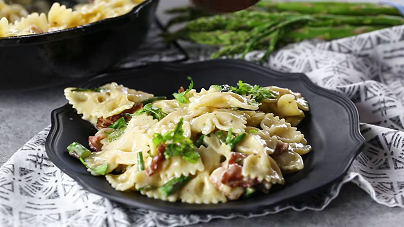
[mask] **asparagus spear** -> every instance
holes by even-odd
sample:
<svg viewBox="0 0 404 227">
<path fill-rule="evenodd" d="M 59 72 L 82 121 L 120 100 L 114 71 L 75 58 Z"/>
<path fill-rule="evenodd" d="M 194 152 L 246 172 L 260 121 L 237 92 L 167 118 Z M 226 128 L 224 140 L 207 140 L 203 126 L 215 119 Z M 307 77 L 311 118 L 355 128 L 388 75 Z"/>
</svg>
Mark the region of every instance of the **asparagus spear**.
<svg viewBox="0 0 404 227">
<path fill-rule="evenodd" d="M 343 26 L 341 27 L 305 27 L 298 29 L 288 31 L 282 36 L 283 40 L 290 43 L 297 42 L 307 39 L 319 39 L 327 41 L 329 40 L 343 38 L 360 34 L 377 30 L 385 28 L 385 26 Z"/>
<path fill-rule="evenodd" d="M 282 36 L 282 40 L 289 42 L 298 42 L 307 39 L 315 39 L 329 40 L 347 37 L 381 29 L 388 27 L 389 26 L 350 26 L 328 27 L 319 27 L 305 26 L 301 28 L 291 29 L 286 30 Z M 219 31 L 203 32 L 190 32 L 184 33 L 176 38 L 206 45 L 221 46 L 226 46 L 240 44 L 236 46 L 242 46 L 244 42 L 248 41 L 249 37 L 249 31 L 235 31 L 217 30 Z M 259 43 L 265 43 L 269 44 L 270 39 L 263 38 Z M 233 47 L 229 49 L 237 49 L 238 48 Z"/>
<path fill-rule="evenodd" d="M 333 15 L 313 15 L 318 20 L 310 22 L 309 21 L 309 25 L 313 27 L 331 26 L 338 25 L 382 25 L 395 26 L 404 24 L 404 18 L 402 17 L 385 15 L 369 16 L 353 16 Z"/>
<path fill-rule="evenodd" d="M 345 26 L 343 27 L 304 27 L 300 29 L 288 30 L 284 31 L 284 33 L 278 37 L 278 40 L 282 39 L 284 44 L 290 43 L 297 42 L 307 39 L 314 39 L 329 40 L 347 37 L 385 28 L 386 27 L 372 26 Z M 218 58 L 224 56 L 234 56 L 232 55 L 243 53 L 247 45 L 243 42 L 235 42 L 235 44 L 224 46 L 222 48 L 211 55 L 211 58 Z M 260 50 L 269 48 L 271 43 L 271 37 L 267 37 L 254 44 L 251 50 Z M 268 49 L 266 55 L 270 54 L 274 49 Z M 222 44 L 216 43 L 217 46 Z M 198 35 L 194 34 L 194 38 Z"/>
<path fill-rule="evenodd" d="M 349 15 L 377 15 L 381 14 L 390 15 L 400 16 L 401 14 L 397 9 L 391 6 L 369 3 L 357 3 L 335 2 L 288 2 L 266 1 L 260 1 L 256 6 L 269 10 L 274 11 L 292 11 L 307 14 L 326 14 Z"/>
<path fill-rule="evenodd" d="M 273 32 L 281 28 L 283 28 L 290 25 L 291 24 L 305 21 L 314 20 L 314 18 L 310 16 L 306 15 L 301 15 L 303 16 L 299 16 L 293 17 L 290 19 L 283 21 L 280 23 L 274 26 L 268 27 L 270 28 L 266 31 L 262 33 L 260 33 L 249 41 L 248 45 L 247 43 L 247 47 L 244 51 L 243 56 L 248 52 L 249 52 L 256 42 L 265 37 L 269 35 Z"/>
<path fill-rule="evenodd" d="M 265 59 L 268 55 L 274 51 L 279 38 L 282 34 L 283 33 L 283 29 L 279 29 L 270 35 L 271 40 L 270 44 L 263 57 L 261 57 L 261 61 Z"/>
<path fill-rule="evenodd" d="M 178 190 L 188 182 L 191 178 L 190 176 L 184 176 L 182 175 L 178 178 L 174 178 L 162 186 L 158 188 L 158 191 L 165 196 L 168 196 Z"/>
</svg>

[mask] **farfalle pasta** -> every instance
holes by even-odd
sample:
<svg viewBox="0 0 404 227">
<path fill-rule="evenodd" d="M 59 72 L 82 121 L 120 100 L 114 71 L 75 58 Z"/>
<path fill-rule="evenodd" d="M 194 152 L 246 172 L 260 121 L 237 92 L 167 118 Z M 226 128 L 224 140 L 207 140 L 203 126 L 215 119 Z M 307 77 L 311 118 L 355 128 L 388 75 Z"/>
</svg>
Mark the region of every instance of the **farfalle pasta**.
<svg viewBox="0 0 404 227">
<path fill-rule="evenodd" d="M 37 13 L 28 14 L 24 8 L 17 4 L 8 5 L 3 2 L 3 0 L 0 0 L 0 37 L 5 37 L 25 35 L 37 34 L 71 28 L 105 19 L 119 16 L 127 13 L 145 0 L 94 0 L 87 4 L 81 4 L 74 7 L 74 9 L 69 8 L 56 2 L 51 6 L 46 16 L 44 13 L 39 14 Z"/>
<path fill-rule="evenodd" d="M 283 175 L 304 169 L 304 164 L 301 155 L 307 154 L 311 149 L 303 135 L 295 126 L 304 118 L 304 112 L 309 110 L 308 102 L 299 94 L 283 88 L 252 86 L 240 81 L 236 87 L 225 85 L 213 85 L 208 89 L 202 89 L 198 92 L 193 87 L 193 81 L 187 90 L 181 88 L 178 93 L 173 94 L 175 98 L 170 100 L 144 92 L 130 89 L 116 83 L 110 83 L 96 89 L 65 88 L 65 95 L 69 102 L 84 118 L 100 130 L 93 136 L 89 137 L 89 149 L 74 141 L 67 149 L 70 155 L 81 160 L 92 175 L 104 175 L 113 188 L 120 191 L 137 191 L 143 195 L 156 199 L 202 204 L 221 203 L 250 196 L 256 190 L 269 192 L 273 184 L 284 184 L 285 180 Z"/>
</svg>

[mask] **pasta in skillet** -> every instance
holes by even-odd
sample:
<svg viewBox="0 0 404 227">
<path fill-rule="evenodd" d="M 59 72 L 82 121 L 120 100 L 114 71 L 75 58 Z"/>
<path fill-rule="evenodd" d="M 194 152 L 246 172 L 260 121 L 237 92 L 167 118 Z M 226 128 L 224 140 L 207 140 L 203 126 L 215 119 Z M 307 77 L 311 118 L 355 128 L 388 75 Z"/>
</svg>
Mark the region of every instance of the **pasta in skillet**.
<svg viewBox="0 0 404 227">
<path fill-rule="evenodd" d="M 47 15 L 43 13 L 34 13 L 28 14 L 22 6 L 17 4 L 8 5 L 3 2 L 3 0 L 0 0 L 0 37 L 4 37 L 24 35 L 36 34 L 75 27 L 108 18 L 116 17 L 127 13 L 145 0 L 94 0 L 87 4 L 80 4 L 75 6 L 74 9 L 66 8 L 66 6 L 55 3 L 51 6 Z"/>
<path fill-rule="evenodd" d="M 248 196 L 257 190 L 268 192 L 273 184 L 284 184 L 285 180 L 282 175 L 304 169 L 304 164 L 301 155 L 308 153 L 311 149 L 303 135 L 295 126 L 304 118 L 304 111 L 310 110 L 307 101 L 299 94 L 283 88 L 252 86 L 240 81 L 236 87 L 225 85 L 212 85 L 208 90 L 202 89 L 198 92 L 192 88 L 193 81 L 187 91 L 182 88 L 174 95 L 175 99 L 169 100 L 143 92 L 130 89 L 116 83 L 111 83 L 95 89 L 65 88 L 65 95 L 69 102 L 85 120 L 90 121 L 99 131 L 93 136 L 88 137 L 91 151 L 80 144 L 73 142 L 68 148 L 70 155 L 80 159 L 92 175 L 104 175 L 113 188 L 122 191 L 133 190 L 149 197 L 173 202 L 178 201 L 186 203 L 222 203 Z"/>
</svg>

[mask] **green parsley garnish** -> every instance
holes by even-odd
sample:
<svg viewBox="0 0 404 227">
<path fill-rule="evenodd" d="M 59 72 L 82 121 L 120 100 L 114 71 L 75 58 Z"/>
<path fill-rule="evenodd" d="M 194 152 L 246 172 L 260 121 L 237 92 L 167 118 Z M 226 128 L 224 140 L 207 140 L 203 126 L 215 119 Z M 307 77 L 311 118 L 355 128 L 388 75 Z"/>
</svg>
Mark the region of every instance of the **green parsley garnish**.
<svg viewBox="0 0 404 227">
<path fill-rule="evenodd" d="M 200 157 L 199 153 L 195 151 L 193 141 L 190 139 L 183 136 L 184 131 L 182 127 L 183 123 L 183 117 L 177 124 L 174 130 L 168 132 L 163 135 L 159 133 L 155 133 L 153 137 L 153 143 L 157 146 L 162 143 L 166 144 L 166 148 L 164 152 L 165 158 L 168 159 L 174 156 L 181 156 L 185 160 L 191 163 L 196 163 Z"/>
<path fill-rule="evenodd" d="M 108 135 L 108 141 L 111 142 L 115 140 L 121 136 L 125 131 L 127 127 L 125 126 L 126 127 L 122 127 L 113 131 L 113 132 Z"/>
<path fill-rule="evenodd" d="M 145 105 L 149 103 L 151 103 L 158 100 L 164 100 L 167 98 L 164 96 L 157 96 L 147 99 L 146 99 L 141 102 L 144 106 Z"/>
<path fill-rule="evenodd" d="M 203 134 L 202 134 L 195 143 L 195 147 L 199 148 L 202 144 L 203 146 L 204 140 L 205 135 Z"/>
<path fill-rule="evenodd" d="M 270 89 L 264 88 L 258 85 L 253 86 L 240 80 L 237 87 L 229 86 L 229 90 L 240 95 L 252 96 L 251 97 L 251 99 L 255 100 L 255 102 L 259 103 L 264 99 L 275 98 L 276 96 L 272 93 Z"/>
<path fill-rule="evenodd" d="M 225 143 L 230 146 L 231 151 L 232 150 L 235 148 L 236 144 L 240 142 L 246 137 L 246 133 L 243 133 L 238 135 L 233 138 L 232 129 L 233 128 L 230 128 L 227 133 L 227 137 L 222 130 L 220 130 L 215 133 L 219 139 L 220 140 L 224 143 Z"/>
<path fill-rule="evenodd" d="M 226 142 L 226 136 L 222 130 L 218 130 L 220 131 L 216 131 L 215 133 L 217 137 L 218 137 L 220 141 L 225 142 Z"/>
<path fill-rule="evenodd" d="M 192 79 L 191 77 L 187 77 L 187 79 L 191 81 L 190 85 L 189 85 L 188 89 L 187 89 L 183 92 L 177 93 L 173 93 L 173 95 L 175 98 L 180 103 L 186 103 L 187 101 L 186 97 L 185 96 L 193 87 L 194 84 Z"/>
<path fill-rule="evenodd" d="M 142 151 L 141 151 L 137 153 L 138 165 L 138 169 L 139 171 L 143 171 L 145 169 L 143 156 Z"/>
<path fill-rule="evenodd" d="M 100 92 L 103 90 L 100 88 L 91 88 L 93 89 L 89 88 L 75 88 L 77 89 L 72 89 L 71 92 Z"/>
<path fill-rule="evenodd" d="M 236 144 L 240 142 L 246 137 L 246 133 L 241 133 L 243 134 L 240 134 L 236 136 L 232 139 L 231 139 L 229 143 L 227 143 L 230 147 L 232 151 L 235 148 Z"/>
<path fill-rule="evenodd" d="M 77 158 L 86 158 L 91 155 L 91 151 L 79 143 L 77 142 L 72 142 L 67 148 L 68 151 L 70 156 Z"/>
<path fill-rule="evenodd" d="M 154 119 L 160 120 L 167 116 L 167 112 L 166 114 L 161 108 L 159 108 L 152 106 L 152 103 L 148 103 L 140 110 L 139 110 L 133 114 L 135 115 L 139 115 L 145 113 L 150 115 L 153 116 Z"/>
<path fill-rule="evenodd" d="M 69 155 L 78 159 L 87 167 L 85 168 L 91 169 L 91 170 L 99 175 L 105 175 L 108 165 L 107 163 L 100 165 L 94 168 L 91 168 L 85 163 L 84 158 L 86 158 L 91 155 L 91 151 L 86 148 L 81 144 L 77 142 L 72 142 L 67 148 Z"/>
<path fill-rule="evenodd" d="M 86 167 L 87 168 L 96 173 L 99 175 L 105 175 L 108 167 L 108 165 L 109 164 L 105 163 L 94 168 L 90 168 L 81 157 L 80 160 Z"/>
<path fill-rule="evenodd" d="M 126 125 L 126 121 L 125 121 L 124 117 L 122 117 L 109 126 L 108 127 L 108 128 L 119 129 L 125 126 Z"/>
<path fill-rule="evenodd" d="M 213 89 L 219 92 L 223 89 L 222 88 L 220 85 L 211 85 L 209 89 L 209 90 L 212 89 Z"/>
<path fill-rule="evenodd" d="M 256 189 L 252 187 L 248 187 L 247 189 L 246 187 L 246 190 L 243 195 L 243 197 L 248 198 L 252 196 L 256 191 Z"/>
<path fill-rule="evenodd" d="M 258 133 L 258 130 L 249 130 L 248 133 L 253 134 Z"/>
</svg>

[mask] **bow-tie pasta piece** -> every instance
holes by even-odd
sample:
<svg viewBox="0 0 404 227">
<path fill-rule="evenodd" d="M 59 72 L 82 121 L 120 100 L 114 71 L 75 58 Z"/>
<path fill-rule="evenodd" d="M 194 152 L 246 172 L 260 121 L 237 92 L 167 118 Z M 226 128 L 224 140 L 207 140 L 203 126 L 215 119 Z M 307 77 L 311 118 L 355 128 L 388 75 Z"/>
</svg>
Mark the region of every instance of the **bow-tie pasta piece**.
<svg viewBox="0 0 404 227">
<path fill-rule="evenodd" d="M 78 114 L 83 114 L 82 118 L 89 121 L 95 125 L 99 117 L 109 117 L 121 113 L 125 110 L 133 107 L 135 103 L 138 103 L 146 99 L 153 97 L 153 95 L 140 91 L 130 89 L 116 83 L 110 83 L 99 88 L 99 90 L 85 90 L 81 91 L 76 88 L 66 88 L 64 92 L 66 97 L 71 105 L 76 109 Z"/>
<path fill-rule="evenodd" d="M 196 132 L 200 132 L 206 135 L 210 133 L 216 129 L 221 130 L 228 131 L 231 127 L 234 133 L 243 133 L 245 128 L 246 120 L 242 113 L 230 112 L 218 110 L 211 113 L 207 113 L 200 116 L 192 120 L 191 124 L 194 131 Z"/>
<path fill-rule="evenodd" d="M 249 98 L 230 92 L 214 92 L 198 97 L 194 97 L 190 98 L 191 103 L 188 108 L 195 109 L 204 106 L 220 108 L 240 108 L 250 110 L 256 110 L 258 109 L 258 105 L 253 105 L 249 103 Z"/>
<path fill-rule="evenodd" d="M 267 114 L 263 120 L 260 125 L 263 130 L 268 132 L 271 136 L 275 136 L 281 140 L 281 141 L 289 143 L 296 142 L 300 143 L 300 142 L 304 140 L 304 135 L 299 131 L 298 131 L 296 127 L 293 127 L 283 119 L 278 117 L 271 113 Z"/>
<path fill-rule="evenodd" d="M 200 173 L 186 184 L 181 191 L 181 201 L 186 203 L 209 204 L 213 203 L 214 204 L 221 202 L 223 203 L 227 201 L 226 195 L 225 197 L 222 192 L 215 188 L 215 187 L 208 177 L 210 177 L 208 172 L 205 171 Z"/>
<path fill-rule="evenodd" d="M 34 13 L 29 15 L 25 18 L 23 18 L 19 21 L 18 22 L 17 20 L 11 28 L 20 32 L 20 34 L 37 34 L 42 33 L 48 31 L 48 22 L 45 14 L 41 13 L 42 14 Z"/>
<path fill-rule="evenodd" d="M 63 5 L 61 5 L 58 3 L 54 3 L 50 9 L 48 15 L 49 24 L 50 30 L 57 30 L 75 27 L 81 25 L 85 23 L 85 21 L 82 17 L 82 15 L 78 12 L 72 10 L 74 9 L 67 8 Z"/>
</svg>

